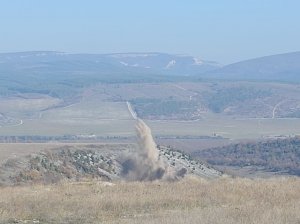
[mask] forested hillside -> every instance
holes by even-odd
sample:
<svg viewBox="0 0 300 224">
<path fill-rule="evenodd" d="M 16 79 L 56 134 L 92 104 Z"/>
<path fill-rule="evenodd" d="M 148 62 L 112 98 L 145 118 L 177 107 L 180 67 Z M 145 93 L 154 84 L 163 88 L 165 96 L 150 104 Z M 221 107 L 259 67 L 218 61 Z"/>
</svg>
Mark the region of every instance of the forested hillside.
<svg viewBox="0 0 300 224">
<path fill-rule="evenodd" d="M 280 139 L 264 141 L 255 143 L 244 143 L 234 144 L 227 146 L 210 149 L 205 150 L 194 153 L 194 156 L 204 159 L 211 164 L 215 165 L 234 166 L 242 167 L 249 166 L 256 166 L 265 168 L 266 171 L 280 172 L 287 173 L 300 176 L 300 140 L 299 136 L 294 138 Z"/>
</svg>

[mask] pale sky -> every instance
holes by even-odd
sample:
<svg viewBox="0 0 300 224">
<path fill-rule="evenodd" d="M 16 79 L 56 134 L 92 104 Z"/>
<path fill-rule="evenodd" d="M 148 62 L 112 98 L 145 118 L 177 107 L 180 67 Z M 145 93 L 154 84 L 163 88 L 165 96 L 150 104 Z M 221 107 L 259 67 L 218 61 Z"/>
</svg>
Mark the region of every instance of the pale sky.
<svg viewBox="0 0 300 224">
<path fill-rule="evenodd" d="M 209 0 L 205 1 L 199 0 L 147 0 L 64 0 L 0 0 L 0 53 L 9 52 L 43 50 L 63 51 L 73 53 L 105 53 L 128 52 L 159 52 L 185 54 L 196 56 L 208 60 L 214 60 L 224 64 L 251 58 L 300 50 L 300 1 L 296 0 Z"/>
</svg>

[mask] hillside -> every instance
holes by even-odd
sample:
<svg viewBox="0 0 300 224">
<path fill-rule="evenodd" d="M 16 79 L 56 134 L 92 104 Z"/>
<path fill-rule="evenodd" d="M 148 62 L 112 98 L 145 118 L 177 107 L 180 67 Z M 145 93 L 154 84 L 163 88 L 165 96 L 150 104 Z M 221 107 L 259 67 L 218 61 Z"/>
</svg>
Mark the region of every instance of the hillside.
<svg viewBox="0 0 300 224">
<path fill-rule="evenodd" d="M 214 71 L 208 73 L 205 77 L 213 78 L 235 80 L 244 80 L 277 81 L 286 81 L 291 82 L 300 81 L 300 52 L 294 52 L 292 53 L 281 54 L 262 57 L 249 60 L 243 61 L 228 65 Z"/>
<path fill-rule="evenodd" d="M 191 157 L 181 152 L 171 150 L 170 148 L 159 146 L 159 161 L 152 166 L 159 168 L 158 164 L 162 163 L 166 164 L 166 172 L 165 170 L 166 177 L 161 176 L 155 172 L 151 175 L 150 171 L 151 167 L 147 165 L 147 161 L 144 157 L 139 157 L 137 145 L 133 144 L 102 144 L 65 145 L 57 146 L 49 144 L 47 150 L 36 151 L 35 153 L 31 153 L 16 157 L 3 160 L 0 166 L 0 185 L 12 185 L 40 183 L 44 184 L 55 183 L 66 180 L 73 181 L 78 181 L 86 179 L 91 179 L 107 181 L 134 180 L 140 180 L 138 181 L 161 179 L 171 180 L 180 179 L 186 175 L 192 174 L 201 177 L 210 179 L 221 176 L 220 172 L 197 160 L 192 159 Z M 131 161 L 137 158 L 139 159 L 138 163 L 142 162 L 141 166 L 135 164 Z M 135 177 L 127 175 L 128 170 L 133 173 L 138 172 Z M 143 175 L 139 175 L 142 170 L 148 168 Z"/>
<path fill-rule="evenodd" d="M 249 167 L 263 169 L 266 171 L 277 173 L 295 175 L 300 176 L 300 138 L 288 138 L 286 139 L 282 139 L 270 140 L 259 142 L 241 143 L 224 146 L 211 149 L 208 149 L 196 152 L 193 155 L 201 158 L 214 165 L 218 165 L 232 167 Z"/>
</svg>

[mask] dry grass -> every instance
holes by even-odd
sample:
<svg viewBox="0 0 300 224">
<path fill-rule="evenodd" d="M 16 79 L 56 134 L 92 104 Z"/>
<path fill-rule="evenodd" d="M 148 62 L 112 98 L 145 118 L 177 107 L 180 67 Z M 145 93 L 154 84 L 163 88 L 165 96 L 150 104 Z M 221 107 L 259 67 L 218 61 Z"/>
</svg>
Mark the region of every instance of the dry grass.
<svg viewBox="0 0 300 224">
<path fill-rule="evenodd" d="M 188 178 L 179 182 L 168 183 L 164 182 L 142 183 L 117 183 L 113 186 L 108 186 L 100 182 L 66 183 L 44 186 L 4 187 L 0 188 L 0 223 L 6 223 L 18 220 L 34 220 L 40 223 L 198 223 L 212 223 L 216 224 L 239 223 L 256 223 L 265 224 L 300 223 L 300 178 L 259 179 L 254 180 L 223 178 L 208 181 L 194 178 Z M 33 221 L 26 222 L 33 223 Z"/>
</svg>

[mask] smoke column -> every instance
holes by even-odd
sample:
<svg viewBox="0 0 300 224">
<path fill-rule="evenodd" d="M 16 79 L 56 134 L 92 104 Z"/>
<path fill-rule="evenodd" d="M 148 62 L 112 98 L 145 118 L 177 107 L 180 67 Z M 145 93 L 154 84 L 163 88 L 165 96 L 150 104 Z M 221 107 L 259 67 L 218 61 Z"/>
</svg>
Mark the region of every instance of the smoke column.
<svg viewBox="0 0 300 224">
<path fill-rule="evenodd" d="M 167 166 L 159 159 L 159 152 L 153 138 L 151 133 L 151 129 L 141 119 L 137 119 L 136 130 L 137 135 L 138 151 L 123 162 L 123 175 L 127 180 L 140 181 L 151 181 L 163 178 L 166 173 Z"/>
</svg>

